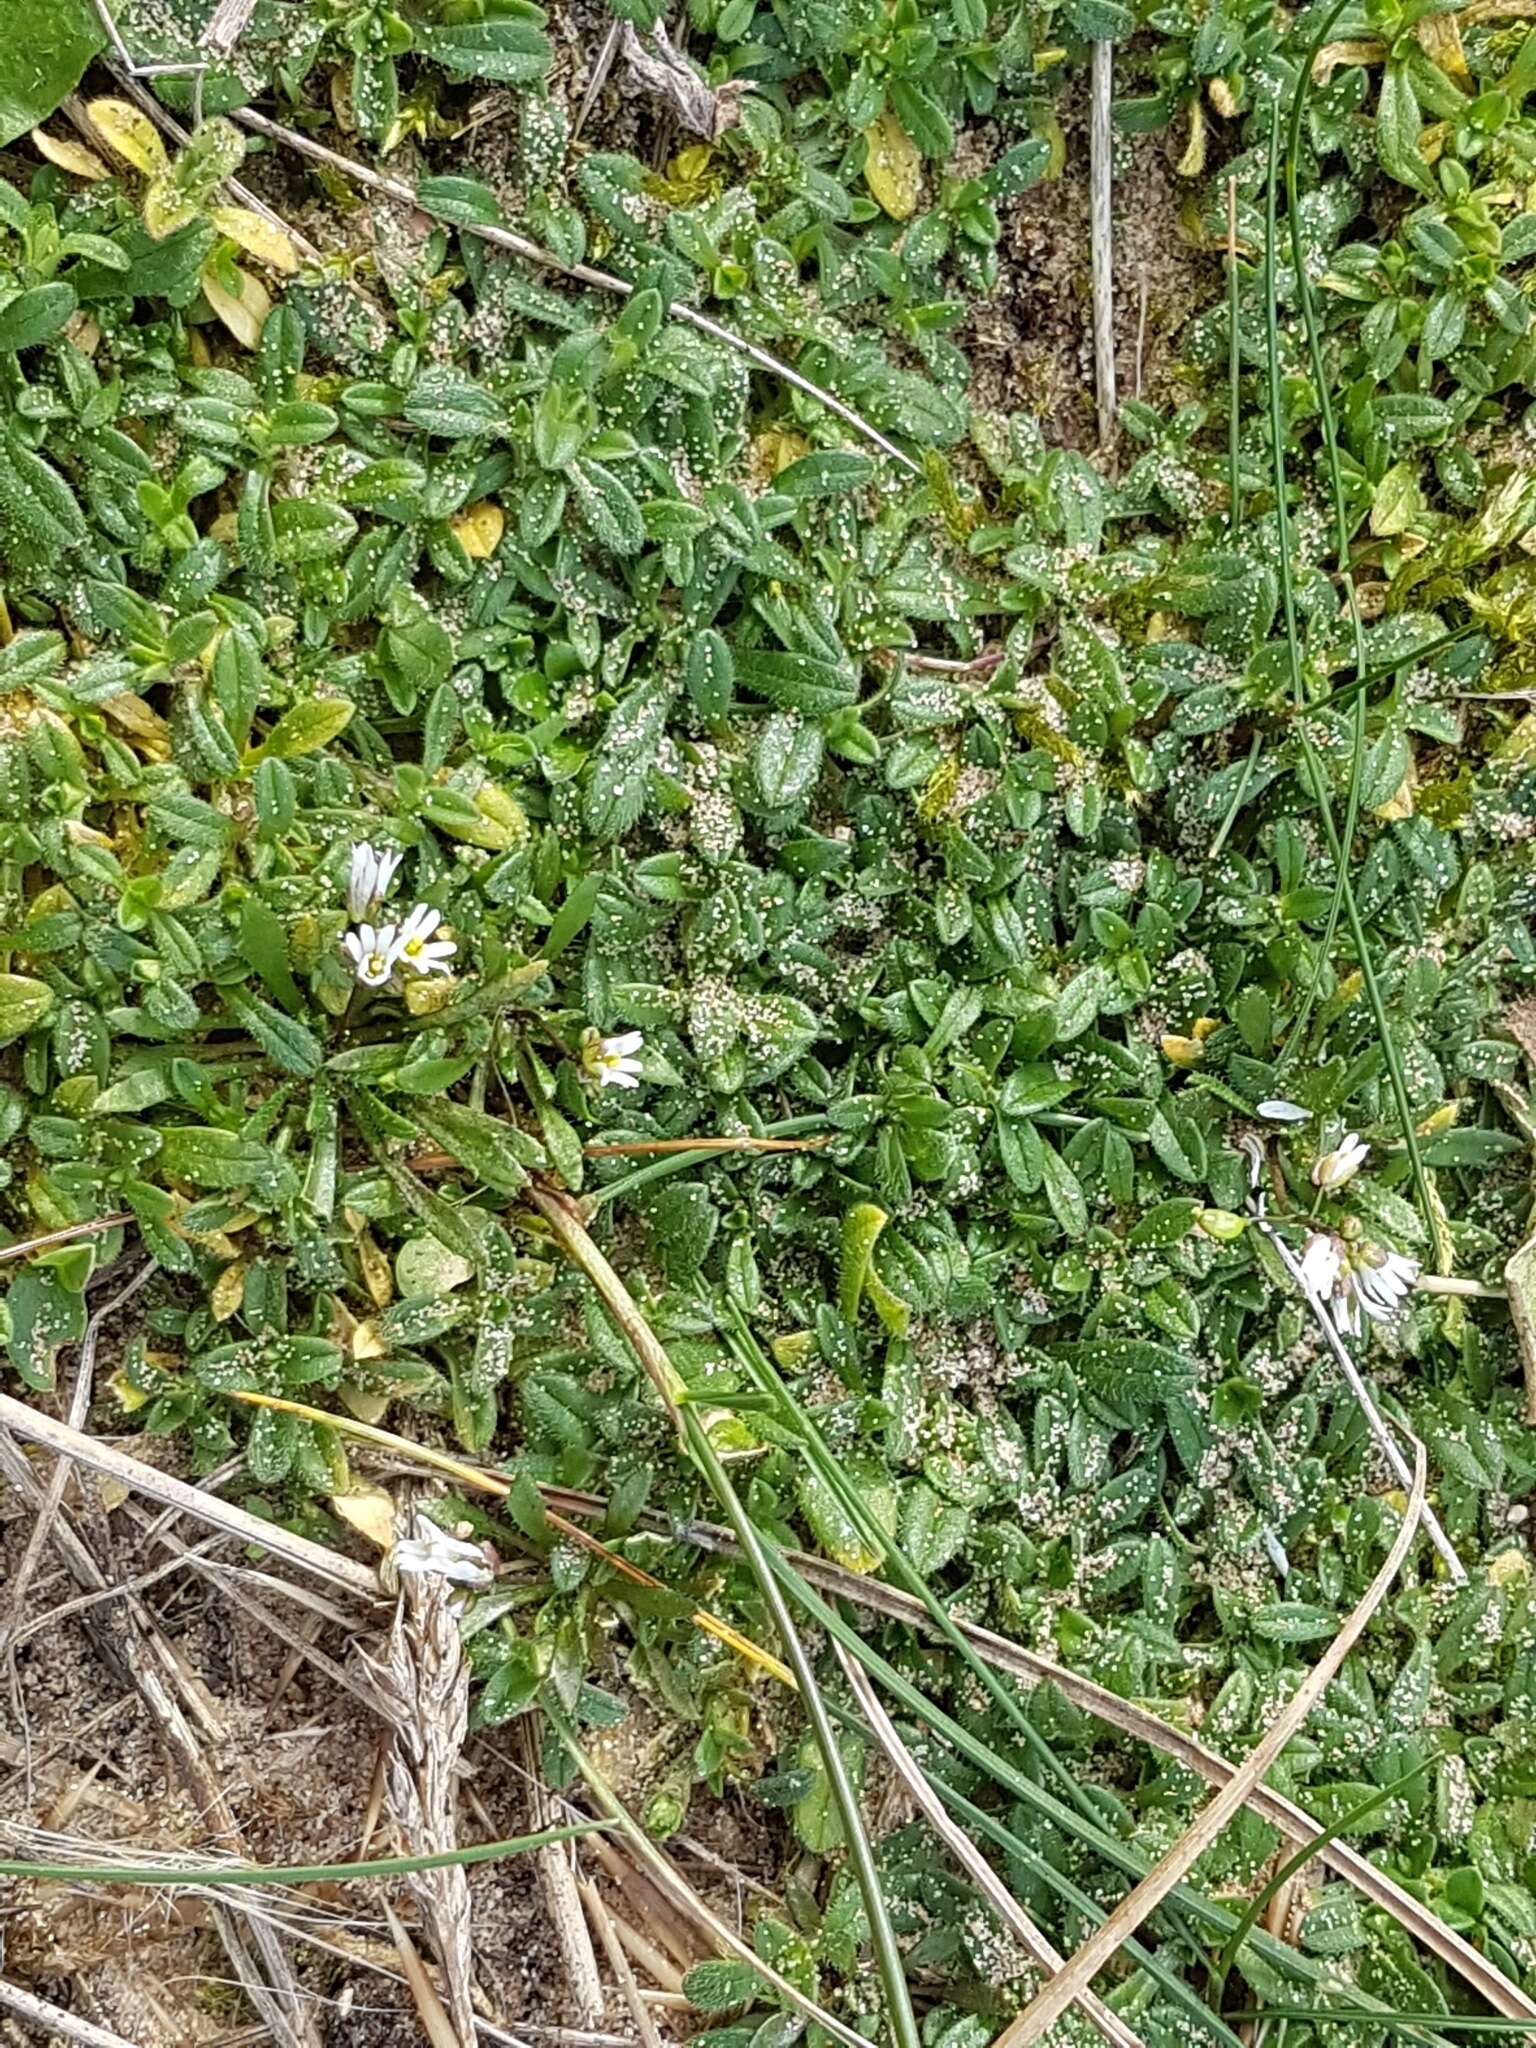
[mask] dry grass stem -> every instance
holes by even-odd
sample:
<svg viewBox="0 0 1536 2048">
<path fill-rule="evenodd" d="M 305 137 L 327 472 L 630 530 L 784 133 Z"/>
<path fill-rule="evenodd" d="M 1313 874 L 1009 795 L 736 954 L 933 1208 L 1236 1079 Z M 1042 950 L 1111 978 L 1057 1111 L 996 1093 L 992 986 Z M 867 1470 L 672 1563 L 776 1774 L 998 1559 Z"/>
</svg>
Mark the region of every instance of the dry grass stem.
<svg viewBox="0 0 1536 2048">
<path fill-rule="evenodd" d="M 0 1393 L 0 1427 L 125 1485 L 129 1490 L 149 1496 L 301 1570 L 319 1576 L 361 1599 L 378 1599 L 380 1585 L 372 1569 L 266 1521 L 124 1453 L 104 1441 L 56 1421 L 12 1397 Z"/>
<path fill-rule="evenodd" d="M 536 1860 L 545 1908 L 559 1945 L 573 2019 L 582 2027 L 597 2024 L 604 2016 L 605 2004 L 602 1981 L 567 1844 L 552 1844 L 537 1853 Z M 527 1787 L 529 1830 L 536 1833 L 559 1824 L 555 1805 L 539 1774 L 539 1742 L 536 1716 L 527 1713 L 514 1722 L 511 1733 Z"/>
<path fill-rule="evenodd" d="M 833 1644 L 837 1659 L 875 1739 L 927 1821 L 1030 1959 L 1050 1974 L 1063 1969 L 1065 1959 L 1024 1910 L 980 1851 L 954 1822 L 906 1746 L 865 1673 L 839 1642 Z M 1076 2001 L 1101 2037 L 1118 2048 L 1146 2048 L 1139 2035 L 1085 1986 Z"/>
<path fill-rule="evenodd" d="M 1427 1460 L 1421 1443 L 1416 1448 L 1411 1494 L 1398 1533 L 1380 1570 L 1323 1655 L 1318 1659 L 1252 1752 L 1181 1837 L 1003 2033 L 994 2048 L 1027 2048 L 1042 2038 L 1217 1839 L 1300 1730 L 1393 1585 L 1416 1536 L 1427 1487 Z"/>
<path fill-rule="evenodd" d="M 81 2044 L 81 2048 L 138 2048 L 138 2044 L 127 2041 L 121 2036 L 67 2011 L 0 1977 L 0 2007 L 16 2014 L 30 2026 L 41 2031 L 45 2039 L 52 2043 L 70 2041 Z"/>
<path fill-rule="evenodd" d="M 384 1780 L 385 1809 L 408 1855 L 433 1855 L 457 1848 L 456 1780 L 468 1724 L 469 1674 L 460 1638 L 458 1611 L 450 1583 L 431 1573 L 402 1574 L 402 1592 L 382 1657 L 362 1656 L 376 1707 L 393 1731 Z M 472 2040 L 474 2029 L 469 1881 L 462 1866 L 410 1873 L 405 1881 L 430 1935 L 443 1974 L 453 2026 L 464 2042 Z"/>
<path fill-rule="evenodd" d="M 407 1929 L 391 1908 L 386 1905 L 384 1909 L 387 1923 L 430 2048 L 465 2048 L 472 2035 L 464 2036 L 450 2018 Z"/>
<path fill-rule="evenodd" d="M 1099 446 L 1102 453 L 1111 454 L 1115 444 L 1117 411 L 1114 323 L 1113 189 L 1113 45 L 1105 39 L 1092 44 L 1090 138 L 1092 315 Z"/>
<path fill-rule="evenodd" d="M 0 1628 L 0 1650 L 11 1652 L 18 1637 L 27 1592 L 57 1514 L 73 1467 L 66 1455 L 57 1456 L 46 1494 L 12 1581 L 8 1614 Z M 90 1315 L 81 1345 L 67 1415 L 67 1426 L 76 1431 L 84 1430 L 93 1397 L 95 1358 L 104 1323 L 137 1294 L 154 1272 L 154 1264 L 146 1259 L 110 1299 Z"/>
<path fill-rule="evenodd" d="M 672 303 L 670 315 L 743 355 L 762 370 L 815 400 L 910 474 L 921 475 L 921 466 L 854 410 L 778 358 L 680 300 Z M 241 108 L 230 119 L 324 165 L 356 183 L 416 210 L 419 199 L 411 186 L 380 173 L 248 108 Z M 547 250 L 514 231 L 490 225 L 466 224 L 460 230 L 580 283 L 628 297 L 634 288 L 628 281 L 584 263 L 565 264 Z"/>
<path fill-rule="evenodd" d="M 598 1889 L 593 1883 L 583 1881 L 579 1887 L 580 1897 L 602 1944 L 617 1983 L 625 1999 L 644 2048 L 662 2048 L 661 2037 L 643 1999 L 611 1917 Z"/>
</svg>

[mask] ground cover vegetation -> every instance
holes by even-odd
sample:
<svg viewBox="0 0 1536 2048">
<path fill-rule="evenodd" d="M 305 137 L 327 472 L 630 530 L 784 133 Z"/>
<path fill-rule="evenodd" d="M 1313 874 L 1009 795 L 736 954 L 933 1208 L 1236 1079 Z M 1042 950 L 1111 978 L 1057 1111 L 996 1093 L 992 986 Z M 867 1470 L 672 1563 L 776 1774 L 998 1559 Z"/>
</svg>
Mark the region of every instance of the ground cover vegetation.
<svg viewBox="0 0 1536 2048">
<path fill-rule="evenodd" d="M 1536 1617 L 1524 1502 L 1536 1473 L 1520 1355 L 1531 1326 L 1536 817 L 1536 477 L 1528 415 L 1536 356 L 1536 40 L 1520 5 L 1124 6 L 1116 0 L 696 0 L 660 44 L 648 5 L 548 17 L 524 0 L 260 0 L 226 54 L 191 0 L 124 0 L 109 31 L 87 0 L 12 0 L 0 13 L 1 1014 L 4 1229 L 17 1247 L 4 1297 L 9 1389 L 44 1404 L 86 1323 L 91 1279 L 137 1245 L 159 1268 L 108 1392 L 120 1427 L 177 1438 L 194 1472 L 241 1454 L 247 1507 L 343 1547 L 362 1424 L 503 1474 L 505 1501 L 461 1487 L 438 1512 L 523 1568 L 467 1598 L 479 1726 L 543 1709 L 548 1772 L 574 1786 L 587 1741 L 644 1699 L 676 1737 L 636 1812 L 659 1841 L 729 1787 L 783 1817 L 787 1883 L 751 1938 L 780 1978 L 871 2041 L 985 2048 L 1042 1980 L 913 1808 L 882 1831 L 862 1795 L 890 1769 L 832 1648 L 875 1659 L 920 1767 L 1040 1927 L 1069 1954 L 1188 1824 L 1206 1795 L 1193 1772 L 1046 1686 L 1020 1689 L 976 1661 L 954 1623 L 978 1622 L 1241 1758 L 1362 1600 L 1410 1506 L 1276 1234 L 1392 1418 L 1425 1443 L 1434 1511 L 1463 1581 L 1422 1541 L 1270 1780 L 1526 1990 L 1536 1992 Z M 1121 135 L 1155 133 L 1184 181 L 1166 236 L 1205 252 L 1204 286 L 1162 388 L 1122 402 L 1115 445 L 1088 451 L 977 388 L 974 318 L 1007 275 L 1020 196 L 1071 174 L 1090 42 L 1115 41 Z M 1293 1844 L 1251 1808 L 1225 1830 L 1098 1988 L 1144 2042 L 1234 2041 L 1245 2009 L 1289 2007 L 1285 2043 L 1448 2039 L 1487 2003 L 1395 1915 L 1317 1864 L 1288 1938 L 1238 1921 Z M 736 1960 L 689 1978 L 712 2048 L 777 2048 L 822 2027 Z M 811 1593 L 790 1548 L 933 1602 L 920 1630 Z M 688 95 L 579 101 L 599 44 L 621 35 Z M 598 1554 L 551 1521 L 543 1486 L 605 1499 Z M 734 1556 L 689 1540 L 698 1519 L 734 1528 Z M 701 1607 L 769 1656 L 697 1627 Z"/>
</svg>

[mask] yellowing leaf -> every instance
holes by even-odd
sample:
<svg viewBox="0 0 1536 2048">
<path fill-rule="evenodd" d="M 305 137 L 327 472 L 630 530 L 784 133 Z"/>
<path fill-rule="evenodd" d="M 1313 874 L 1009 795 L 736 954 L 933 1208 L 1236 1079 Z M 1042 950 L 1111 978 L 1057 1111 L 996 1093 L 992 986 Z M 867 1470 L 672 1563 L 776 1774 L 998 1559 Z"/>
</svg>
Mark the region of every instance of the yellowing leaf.
<svg viewBox="0 0 1536 2048">
<path fill-rule="evenodd" d="M 393 1547 L 395 1532 L 395 1509 L 393 1500 L 382 1488 L 361 1487 L 353 1491 L 332 1496 L 330 1505 L 339 1518 L 383 1552 Z"/>
<path fill-rule="evenodd" d="M 921 184 L 921 159 L 917 149 L 893 113 L 888 109 L 864 133 L 866 148 L 865 179 L 874 198 L 891 218 L 902 221 L 910 218 L 916 208 Z"/>
<path fill-rule="evenodd" d="M 39 126 L 31 131 L 31 140 L 42 155 L 56 166 L 74 175 L 93 181 L 105 180 L 110 174 L 107 166 L 93 152 L 80 142 L 67 138 L 55 137 Z"/>
<path fill-rule="evenodd" d="M 388 1346 L 380 1334 L 376 1323 L 371 1317 L 356 1324 L 351 1333 L 350 1344 L 351 1355 L 356 1360 L 365 1362 L 388 1355 Z"/>
<path fill-rule="evenodd" d="M 1327 44 L 1314 59 L 1312 73 L 1313 81 L 1320 86 L 1326 86 L 1337 69 L 1348 66 L 1372 64 L 1384 61 L 1386 54 L 1385 46 L 1381 42 L 1373 40 L 1348 40 Z"/>
<path fill-rule="evenodd" d="M 237 269 L 242 294 L 237 298 L 226 291 L 215 274 L 211 265 L 204 265 L 200 280 L 205 297 L 224 326 L 244 347 L 254 350 L 258 345 L 265 321 L 271 310 L 272 301 L 264 286 L 250 273 Z"/>
<path fill-rule="evenodd" d="M 371 1300 L 378 1310 L 388 1306 L 394 1295 L 394 1280 L 389 1261 L 368 1232 L 364 1230 L 357 1238 L 356 1248 L 364 1282 Z"/>
<path fill-rule="evenodd" d="M 1424 503 L 1418 480 L 1417 464 L 1411 461 L 1401 461 L 1392 465 L 1383 475 L 1375 488 L 1370 516 L 1370 531 L 1378 537 L 1391 537 L 1405 533 L 1423 511 Z"/>
<path fill-rule="evenodd" d="M 1464 53 L 1459 25 L 1454 14 L 1426 15 L 1416 22 L 1415 31 L 1421 47 L 1436 65 L 1459 84 L 1470 87 L 1472 78 Z"/>
<path fill-rule="evenodd" d="M 173 171 L 169 170 L 153 180 L 145 195 L 143 207 L 143 219 L 146 232 L 155 240 L 163 240 L 195 219 L 198 212 L 197 200 L 183 186 Z"/>
<path fill-rule="evenodd" d="M 1202 104 L 1197 98 L 1189 102 L 1190 129 L 1186 147 L 1176 167 L 1177 175 L 1188 178 L 1197 178 L 1204 169 L 1206 158 L 1206 128 Z"/>
<path fill-rule="evenodd" d="M 246 1261 L 238 1259 L 222 1270 L 214 1284 L 210 1296 L 210 1308 L 215 1322 L 228 1321 L 243 1303 L 246 1275 Z"/>
<path fill-rule="evenodd" d="M 284 274 L 293 274 L 299 268 L 299 256 L 294 244 L 285 232 L 249 209 L 237 206 L 218 206 L 211 209 L 210 218 L 219 231 L 236 242 L 249 254 Z"/>
<path fill-rule="evenodd" d="M 489 500 L 484 500 L 463 510 L 450 519 L 449 525 L 464 551 L 472 560 L 487 560 L 493 555 L 502 537 L 505 525 L 505 516 L 499 505 Z"/>
<path fill-rule="evenodd" d="M 356 1419 L 377 1427 L 388 1412 L 390 1397 L 388 1393 L 372 1388 L 365 1388 L 355 1382 L 343 1381 L 337 1389 L 343 1404 Z"/>
<path fill-rule="evenodd" d="M 1400 821 L 1414 815 L 1414 793 L 1415 779 L 1411 762 L 1394 794 L 1383 804 L 1374 807 L 1373 815 L 1384 822 Z"/>
<path fill-rule="evenodd" d="M 90 101 L 87 111 L 90 121 L 113 151 L 140 172 L 154 176 L 166 170 L 169 160 L 163 143 L 151 120 L 128 102 L 110 98 Z"/>
</svg>

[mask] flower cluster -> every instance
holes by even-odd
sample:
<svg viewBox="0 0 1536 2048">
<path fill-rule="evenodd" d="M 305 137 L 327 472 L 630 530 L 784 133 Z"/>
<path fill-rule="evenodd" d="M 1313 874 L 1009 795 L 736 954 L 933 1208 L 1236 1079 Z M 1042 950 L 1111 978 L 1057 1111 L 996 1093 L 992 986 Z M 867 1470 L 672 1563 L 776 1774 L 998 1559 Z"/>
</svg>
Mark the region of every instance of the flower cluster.
<svg viewBox="0 0 1536 2048">
<path fill-rule="evenodd" d="M 403 856 L 398 852 L 361 843 L 351 847 L 346 896 L 348 913 L 357 923 L 343 935 L 342 944 L 351 959 L 357 981 L 364 987 L 382 987 L 400 969 L 417 976 L 448 972 L 457 947 L 451 939 L 436 936 L 442 921 L 440 913 L 424 903 L 415 904 L 403 921 L 375 925 L 369 917 L 381 907 Z"/>
<path fill-rule="evenodd" d="M 1395 1314 L 1411 1292 L 1420 1271 L 1417 1261 L 1363 1239 L 1351 1242 L 1331 1231 L 1316 1231 L 1309 1237 L 1302 1254 L 1301 1271 L 1309 1290 L 1329 1312 L 1339 1333 L 1358 1337 L 1368 1321 L 1385 1321 Z"/>
</svg>

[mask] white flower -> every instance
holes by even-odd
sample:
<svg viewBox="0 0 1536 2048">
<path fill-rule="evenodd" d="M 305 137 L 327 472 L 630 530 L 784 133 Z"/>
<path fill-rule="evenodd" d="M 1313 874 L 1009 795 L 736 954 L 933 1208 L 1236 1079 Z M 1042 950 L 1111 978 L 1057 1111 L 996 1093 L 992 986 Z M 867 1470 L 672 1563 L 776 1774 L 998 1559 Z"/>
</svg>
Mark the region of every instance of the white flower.
<svg viewBox="0 0 1536 2048">
<path fill-rule="evenodd" d="M 1336 1191 L 1347 1183 L 1358 1171 L 1368 1157 L 1369 1148 L 1355 1132 L 1346 1135 L 1337 1148 L 1319 1157 L 1313 1166 L 1311 1177 L 1314 1185 L 1328 1192 Z"/>
<path fill-rule="evenodd" d="M 1391 1319 L 1411 1293 L 1420 1270 L 1416 1260 L 1366 1242 L 1352 1250 L 1348 1265 L 1335 1286 L 1334 1321 L 1344 1334 L 1358 1335 L 1363 1327 L 1362 1318 L 1376 1322 Z"/>
<path fill-rule="evenodd" d="M 1298 1124 L 1310 1121 L 1311 1113 L 1296 1104 L 1285 1099 L 1268 1099 L 1257 1104 L 1257 1114 L 1271 1121 L 1288 1124 Z"/>
<path fill-rule="evenodd" d="M 450 1534 L 424 1515 L 417 1514 L 415 1537 L 397 1541 L 391 1556 L 398 1571 L 439 1576 L 456 1584 L 474 1587 L 490 1586 L 494 1576 L 480 1545 Z"/>
<path fill-rule="evenodd" d="M 605 1038 L 589 1026 L 581 1041 L 581 1062 L 586 1075 L 598 1085 L 636 1089 L 640 1086 L 641 1064 L 633 1057 L 643 1045 L 643 1033 L 634 1031 Z"/>
<path fill-rule="evenodd" d="M 356 922 L 366 918 L 384 901 L 403 856 L 401 852 L 390 849 L 377 849 L 365 842 L 352 845 L 350 851 L 346 899 L 349 916 Z"/>
<path fill-rule="evenodd" d="M 365 922 L 356 929 L 343 934 L 342 943 L 353 962 L 357 981 L 365 987 L 379 987 L 388 981 L 397 961 L 399 946 L 398 928 L 392 923 L 377 928 Z"/>
<path fill-rule="evenodd" d="M 1300 1263 L 1302 1277 L 1311 1291 L 1321 1302 L 1326 1303 L 1336 1284 L 1343 1264 L 1343 1246 L 1331 1232 L 1321 1231 L 1312 1233 L 1305 1245 Z"/>
<path fill-rule="evenodd" d="M 400 926 L 396 952 L 397 963 L 418 976 L 451 972 L 449 964 L 457 951 L 455 941 L 433 937 L 441 923 L 441 914 L 424 903 L 417 903 Z"/>
</svg>

